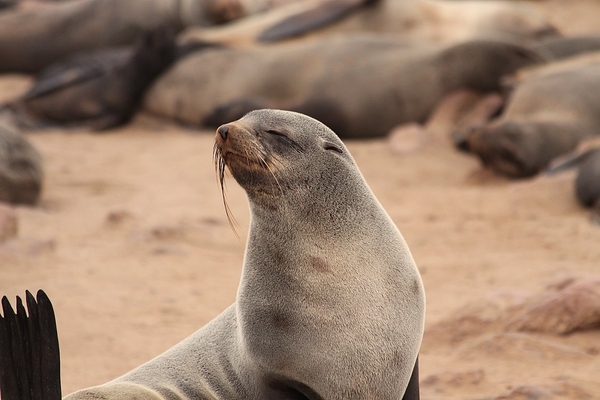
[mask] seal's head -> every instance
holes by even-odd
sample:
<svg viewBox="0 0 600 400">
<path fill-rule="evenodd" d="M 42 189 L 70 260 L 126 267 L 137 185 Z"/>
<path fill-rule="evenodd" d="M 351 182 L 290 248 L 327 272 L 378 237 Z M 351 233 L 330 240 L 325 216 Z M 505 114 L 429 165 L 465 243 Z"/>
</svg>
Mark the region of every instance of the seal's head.
<svg viewBox="0 0 600 400">
<path fill-rule="evenodd" d="M 465 139 L 463 139 L 464 144 L 470 152 L 477 154 L 483 164 L 497 172 L 507 176 L 515 178 L 532 176 L 538 172 L 539 168 L 534 158 L 528 154 L 529 149 L 528 142 L 529 131 L 534 127 L 512 122 L 505 122 L 500 124 L 494 124 L 472 128 Z"/>
<path fill-rule="evenodd" d="M 226 165 L 235 179 L 248 193 L 250 197 L 257 196 L 268 196 L 277 197 L 300 191 L 304 188 L 321 186 L 314 181 L 331 181 L 338 174 L 340 169 L 356 168 L 352 158 L 342 142 L 333 131 L 315 119 L 299 113 L 277 110 L 257 110 L 249 113 L 239 120 L 220 126 L 217 130 L 215 145 L 215 157 L 221 182 Z"/>
<path fill-rule="evenodd" d="M 352 220 L 358 213 L 375 206 L 380 207 L 347 149 L 335 133 L 319 121 L 303 114 L 288 111 L 264 109 L 250 112 L 239 120 L 220 126 L 217 130 L 215 145 L 215 160 L 218 177 L 222 190 L 225 166 L 247 194 L 253 217 L 269 219 L 271 224 L 274 215 L 296 223 L 303 221 L 304 225 L 317 224 L 323 225 L 323 221 L 332 221 L 328 229 L 345 229 L 356 222 Z M 285 211 L 280 213 L 272 213 L 273 209 Z"/>
</svg>

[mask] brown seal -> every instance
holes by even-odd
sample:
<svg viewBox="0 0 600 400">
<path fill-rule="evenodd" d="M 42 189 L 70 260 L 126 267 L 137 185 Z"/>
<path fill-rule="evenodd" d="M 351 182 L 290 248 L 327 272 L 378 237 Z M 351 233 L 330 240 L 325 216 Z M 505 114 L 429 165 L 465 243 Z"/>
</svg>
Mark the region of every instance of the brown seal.
<svg viewBox="0 0 600 400">
<path fill-rule="evenodd" d="M 30 7 L 20 7 L 0 13 L 0 72 L 36 73 L 51 65 L 81 53 L 122 46 L 132 45 L 141 34 L 161 24 L 177 34 L 187 27 L 196 26 L 209 26 L 261 10 L 268 5 L 258 1 L 222 0 L 79 0 L 56 2 L 30 2 L 35 4 Z"/>
<path fill-rule="evenodd" d="M 42 127 L 46 125 L 85 125 L 96 130 L 108 129 L 127 122 L 139 106 L 143 93 L 153 80 L 175 60 L 176 50 L 173 34 L 163 26 L 142 34 L 133 48 L 123 48 L 104 50 L 78 56 L 66 61 L 55 64 L 41 73 L 32 87 L 20 98 L 6 106 L 15 112 L 16 120 L 23 126 L 29 128 Z"/>
<path fill-rule="evenodd" d="M 226 167 L 246 192 L 252 214 L 242 275 L 235 303 L 207 325 L 168 351 L 128 373 L 103 385 L 79 391 L 65 398 L 69 400 L 102 399 L 106 400 L 229 399 L 390 399 L 419 400 L 417 359 L 422 338 L 425 307 L 424 291 L 418 270 L 402 235 L 371 191 L 347 149 L 335 133 L 319 122 L 302 114 L 277 110 L 258 110 L 218 129 L 215 147 L 216 168 L 222 184 Z"/>
<path fill-rule="evenodd" d="M 209 50 L 194 54 L 182 60 L 159 78 L 145 96 L 144 110 L 188 125 L 214 127 L 240 117 L 250 110 L 262 108 L 288 109 L 309 115 L 323 122 L 343 138 L 373 137 L 385 135 L 396 125 L 407 122 L 423 122 L 443 96 L 459 88 L 468 88 L 485 92 L 499 89 L 500 76 L 511 73 L 520 67 L 540 62 L 542 58 L 536 53 L 522 46 L 494 41 L 471 41 L 447 47 L 427 46 L 406 46 L 403 42 L 374 35 L 341 36 L 254 48 Z"/>
<path fill-rule="evenodd" d="M 477 155 L 485 165 L 499 173 L 512 177 L 528 177 L 536 174 L 548 166 L 554 158 L 574 150 L 581 140 L 600 133 L 600 68 L 596 66 L 584 66 L 556 73 L 535 75 L 519 84 L 511 95 L 504 111 L 498 118 L 482 126 L 474 127 L 460 138 L 457 145 Z"/>
</svg>

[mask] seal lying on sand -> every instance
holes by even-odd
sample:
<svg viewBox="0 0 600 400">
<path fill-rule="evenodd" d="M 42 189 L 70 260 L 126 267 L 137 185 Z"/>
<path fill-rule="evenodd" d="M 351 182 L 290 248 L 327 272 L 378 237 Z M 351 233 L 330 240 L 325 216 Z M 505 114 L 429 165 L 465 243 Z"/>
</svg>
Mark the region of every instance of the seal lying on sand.
<svg viewBox="0 0 600 400">
<path fill-rule="evenodd" d="M 463 135 L 457 135 L 457 146 L 476 154 L 486 166 L 502 174 L 512 177 L 526 177 L 534 175 L 548 166 L 551 160 L 574 149 L 582 139 L 600 133 L 600 66 L 583 66 L 572 70 L 549 74 L 540 74 L 522 82 L 511 95 L 507 105 L 500 117 L 482 126 L 474 127 Z"/>
<path fill-rule="evenodd" d="M 558 35 L 557 30 L 534 8 L 529 5 L 503 1 L 390 0 L 334 0 L 330 1 L 304 0 L 241 19 L 229 24 L 208 29 L 193 27 L 186 30 L 182 37 L 225 43 L 231 45 L 244 45 L 285 40 L 303 35 L 323 37 L 329 35 L 367 32 L 391 35 L 409 42 L 450 44 L 477 39 L 509 40 L 520 43 Z"/>
<path fill-rule="evenodd" d="M 330 129 L 312 118 L 288 111 L 258 110 L 218 129 L 215 147 L 216 168 L 222 185 L 226 166 L 247 194 L 252 215 L 243 270 L 236 302 L 213 321 L 168 351 L 114 381 L 68 395 L 67 400 L 100 399 L 110 400 L 139 399 L 149 400 L 184 399 L 391 399 L 415 400 L 419 399 L 417 359 L 423 331 L 425 305 L 423 288 L 418 270 L 402 236 L 369 188 L 344 144 Z"/>
<path fill-rule="evenodd" d="M 36 204 L 41 194 L 43 179 L 42 158 L 33 145 L 28 142 L 26 138 L 11 126 L 0 121 L 0 202 L 31 205 Z"/>
<path fill-rule="evenodd" d="M 141 34 L 162 24 L 176 34 L 186 27 L 212 25 L 216 22 L 238 17 L 258 11 L 267 5 L 260 1 L 214 0 L 80 0 L 55 3 L 38 3 L 34 7 L 20 8 L 0 13 L 0 72 L 36 73 L 54 63 L 62 61 L 79 53 L 133 44 Z"/>
<path fill-rule="evenodd" d="M 23 126 L 29 128 L 52 124 L 75 125 L 87 125 L 96 130 L 108 129 L 128 121 L 138 107 L 144 92 L 153 80 L 175 60 L 176 52 L 174 38 L 167 28 L 160 27 L 142 35 L 134 48 L 111 49 L 78 56 L 66 62 L 56 64 L 41 73 L 33 87 L 20 98 L 6 106 L 15 112 L 17 122 Z"/>
<path fill-rule="evenodd" d="M 321 120 L 343 138 L 372 137 L 385 135 L 392 128 L 400 123 L 425 120 L 437 103 L 446 94 L 461 87 L 484 91 L 498 90 L 501 76 L 511 73 L 520 67 L 542 61 L 541 57 L 524 47 L 502 42 L 484 41 L 472 41 L 444 48 L 422 46 L 409 47 L 393 39 L 369 35 L 348 37 L 339 36 L 257 48 L 208 50 L 191 55 L 175 65 L 158 79 L 145 95 L 144 109 L 154 114 L 187 124 L 199 126 L 215 126 L 240 117 L 250 110 L 262 108 L 277 108 L 297 111 Z"/>
</svg>

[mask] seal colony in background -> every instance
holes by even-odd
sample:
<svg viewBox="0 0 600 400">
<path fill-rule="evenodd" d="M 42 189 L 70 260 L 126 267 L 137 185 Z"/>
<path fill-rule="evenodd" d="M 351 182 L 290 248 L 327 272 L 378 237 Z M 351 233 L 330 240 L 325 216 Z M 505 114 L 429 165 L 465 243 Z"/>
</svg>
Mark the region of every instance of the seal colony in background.
<svg viewBox="0 0 600 400">
<path fill-rule="evenodd" d="M 457 89 L 468 88 L 485 92 L 500 89 L 500 77 L 511 73 L 524 66 L 544 62 L 545 58 L 527 47 L 504 42 L 475 40 L 449 46 L 409 46 L 397 39 L 365 34 L 349 36 L 336 36 L 268 46 L 241 49 L 233 48 L 207 49 L 192 54 L 181 60 L 157 79 L 144 95 L 143 109 L 153 114 L 188 125 L 214 127 L 239 118 L 251 110 L 265 108 L 285 109 L 306 114 L 323 122 L 343 138 L 375 137 L 387 134 L 392 128 L 401 123 L 425 120 L 444 96 Z"/>
<path fill-rule="evenodd" d="M 243 269 L 236 302 L 207 325 L 168 351 L 128 373 L 103 385 L 82 390 L 65 397 L 69 400 L 249 399 L 419 399 L 418 356 L 424 325 L 425 299 L 420 274 L 402 235 L 369 188 L 348 150 L 335 133 L 319 121 L 299 113 L 277 110 L 257 110 L 218 128 L 215 146 L 215 163 L 222 189 L 226 167 L 246 192 L 252 214 Z M 3 368 L 17 368 L 41 362 L 36 351 L 32 351 L 12 332 L 25 331 L 29 337 L 41 337 L 34 318 L 28 317 L 18 299 L 16 317 L 6 299 L 0 334 L 11 346 L 0 347 Z M 3 381 L 0 387 L 5 400 L 21 399 L 13 387 Z M 47 378 L 51 387 L 61 378 L 55 374 Z"/>
</svg>

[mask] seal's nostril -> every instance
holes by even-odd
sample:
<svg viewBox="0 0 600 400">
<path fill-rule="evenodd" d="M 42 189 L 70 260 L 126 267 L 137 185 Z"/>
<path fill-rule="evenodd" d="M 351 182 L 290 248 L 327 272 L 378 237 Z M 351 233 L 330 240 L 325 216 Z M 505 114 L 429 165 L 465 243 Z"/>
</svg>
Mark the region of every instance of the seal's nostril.
<svg viewBox="0 0 600 400">
<path fill-rule="evenodd" d="M 218 132 L 224 141 L 225 140 L 226 140 L 228 135 L 229 129 L 228 125 L 223 125 L 217 129 Z"/>
</svg>

